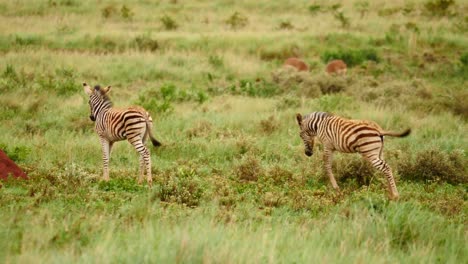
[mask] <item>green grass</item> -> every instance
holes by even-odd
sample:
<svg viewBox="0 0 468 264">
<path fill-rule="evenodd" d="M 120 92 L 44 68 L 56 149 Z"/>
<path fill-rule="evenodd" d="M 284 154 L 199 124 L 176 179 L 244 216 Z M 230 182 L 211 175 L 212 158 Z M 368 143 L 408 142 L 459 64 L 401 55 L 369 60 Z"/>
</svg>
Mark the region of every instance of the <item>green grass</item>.
<svg viewBox="0 0 468 264">
<path fill-rule="evenodd" d="M 149 1 L 26 1 L 0 3 L 0 147 L 28 173 L 30 181 L 0 180 L 0 238 L 0 262 L 12 263 L 46 262 L 87 262 L 306 263 L 310 262 L 353 263 L 370 262 L 465 263 L 467 238 L 468 141 L 467 136 L 467 67 L 468 41 L 462 27 L 468 7 L 462 0 L 446 7 L 442 1 L 384 2 L 349 1 L 340 5 L 325 1 L 163 1 L 158 3 Z M 358 155 L 336 154 L 333 163 L 341 193 L 333 192 L 322 169 L 322 146 L 317 143 L 314 157 L 305 157 L 294 114 L 314 111 L 329 111 L 349 118 L 373 120 L 389 131 L 412 127 L 412 135 L 402 139 L 387 138 L 385 144 L 385 159 L 393 169 L 401 197 L 399 201 L 387 201 L 384 177 L 366 164 Z M 91 84 L 112 85 L 111 98 L 116 106 L 142 105 L 153 115 L 155 136 L 163 143 L 163 148 L 151 149 L 154 188 L 136 184 L 139 156 L 127 142 L 116 143 L 110 161 L 110 182 L 102 182 L 101 155 L 98 138 L 89 119 L 89 107 L 81 83 L 85 81 Z M 343 58 L 350 65 L 347 76 L 335 78 L 324 74 L 327 60 Z M 301 57 L 310 65 L 310 73 L 297 73 L 280 67 L 289 56 Z M 339 17 L 347 19 L 346 28 Z"/>
</svg>

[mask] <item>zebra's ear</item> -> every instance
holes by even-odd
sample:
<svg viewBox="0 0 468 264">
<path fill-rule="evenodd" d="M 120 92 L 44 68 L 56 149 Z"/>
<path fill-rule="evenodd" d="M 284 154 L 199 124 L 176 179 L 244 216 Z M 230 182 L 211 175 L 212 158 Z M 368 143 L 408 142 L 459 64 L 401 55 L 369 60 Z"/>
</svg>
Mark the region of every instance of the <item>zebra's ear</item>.
<svg viewBox="0 0 468 264">
<path fill-rule="evenodd" d="M 86 94 L 90 95 L 94 92 L 93 91 L 87 83 L 83 83 L 83 87 Z"/>
<path fill-rule="evenodd" d="M 301 126 L 302 122 L 302 115 L 300 113 L 296 113 L 296 119 L 299 126 Z"/>
<path fill-rule="evenodd" d="M 101 91 L 102 94 L 106 94 L 110 91 L 111 87 L 112 86 L 108 86 L 103 89 Z"/>
</svg>

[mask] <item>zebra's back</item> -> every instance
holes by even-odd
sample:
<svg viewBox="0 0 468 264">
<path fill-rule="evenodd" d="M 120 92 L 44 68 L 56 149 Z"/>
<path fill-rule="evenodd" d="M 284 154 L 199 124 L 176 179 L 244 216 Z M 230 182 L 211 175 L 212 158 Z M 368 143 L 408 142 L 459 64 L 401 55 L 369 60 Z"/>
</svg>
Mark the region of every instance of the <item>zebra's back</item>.
<svg viewBox="0 0 468 264">
<path fill-rule="evenodd" d="M 102 120 L 97 120 L 96 125 L 96 130 L 99 135 L 103 136 L 112 142 L 121 140 L 130 139 L 135 136 L 141 136 L 143 137 L 146 132 L 147 121 L 151 124 L 152 121 L 150 116 L 145 109 L 138 107 L 131 107 L 122 109 L 116 108 L 112 108 L 103 116 Z"/>
<path fill-rule="evenodd" d="M 323 125 L 318 129 L 318 133 L 317 135 L 322 142 L 332 149 L 348 153 L 367 151 L 382 146 L 381 130 L 380 126 L 370 121 L 358 120 L 351 120 L 336 116 L 329 115 L 321 124 Z"/>
</svg>

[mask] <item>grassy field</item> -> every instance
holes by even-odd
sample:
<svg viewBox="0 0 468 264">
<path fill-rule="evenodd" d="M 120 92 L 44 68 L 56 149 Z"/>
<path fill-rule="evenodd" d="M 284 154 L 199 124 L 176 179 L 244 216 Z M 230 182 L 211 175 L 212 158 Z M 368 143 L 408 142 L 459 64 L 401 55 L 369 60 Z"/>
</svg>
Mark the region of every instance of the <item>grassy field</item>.
<svg viewBox="0 0 468 264">
<path fill-rule="evenodd" d="M 130 262 L 145 263 L 388 263 L 468 263 L 468 193 L 468 122 L 468 4 L 464 1 L 439 0 L 409 1 L 211 1 L 133 1 L 24 0 L 0 2 L 0 147 L 29 174 L 30 180 L 0 180 L 0 263 Z M 405 139 L 388 138 L 385 143 L 385 157 L 394 172 L 401 197 L 397 202 L 387 200 L 385 178 L 356 155 L 336 154 L 334 160 L 334 170 L 342 192 L 334 192 L 322 170 L 322 147 L 319 143 L 312 158 L 305 157 L 294 114 L 327 111 L 355 119 L 369 119 L 392 131 L 412 127 L 412 134 Z M 155 136 L 163 143 L 163 147 L 151 150 L 154 186 L 137 185 L 138 155 L 127 142 L 115 144 L 110 161 L 110 182 L 103 182 L 99 141 L 89 117 L 89 107 L 81 82 L 113 86 L 110 97 L 116 106 L 141 105 L 153 115 Z M 336 57 L 345 60 L 349 67 L 346 77 L 330 77 L 324 73 L 326 62 Z M 298 73 L 282 67 L 283 60 L 292 56 L 303 58 L 311 67 L 310 73 Z"/>
</svg>

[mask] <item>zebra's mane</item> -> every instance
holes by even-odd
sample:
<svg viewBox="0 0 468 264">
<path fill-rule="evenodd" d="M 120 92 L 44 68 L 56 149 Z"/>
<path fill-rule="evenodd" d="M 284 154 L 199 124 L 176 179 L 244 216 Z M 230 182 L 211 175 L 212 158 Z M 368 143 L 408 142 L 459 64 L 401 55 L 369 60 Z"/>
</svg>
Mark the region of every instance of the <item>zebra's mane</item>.
<svg viewBox="0 0 468 264">
<path fill-rule="evenodd" d="M 109 96 L 106 94 L 102 95 L 102 93 L 99 94 L 101 94 L 103 99 L 104 99 L 104 102 L 106 102 L 108 106 L 112 107 L 113 105 L 112 101 L 111 101 Z M 101 88 L 100 85 L 95 85 L 94 89 L 95 91 L 99 91 L 99 93 Z"/>
<path fill-rule="evenodd" d="M 320 118 L 332 116 L 333 114 L 325 112 L 312 112 L 312 113 L 305 115 L 304 118 L 305 119 L 313 117 L 320 117 Z"/>
</svg>

